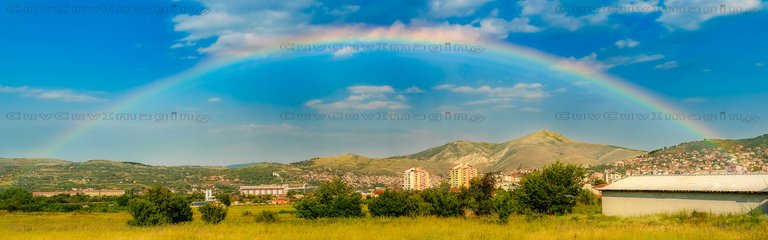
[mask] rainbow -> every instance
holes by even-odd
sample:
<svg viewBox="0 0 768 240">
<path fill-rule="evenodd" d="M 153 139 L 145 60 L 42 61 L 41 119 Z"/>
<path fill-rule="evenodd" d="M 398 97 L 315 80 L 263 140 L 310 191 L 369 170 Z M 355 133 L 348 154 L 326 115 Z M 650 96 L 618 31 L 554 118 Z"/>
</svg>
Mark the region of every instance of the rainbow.
<svg viewBox="0 0 768 240">
<path fill-rule="evenodd" d="M 651 93 L 620 78 L 596 71 L 588 67 L 575 64 L 562 65 L 564 59 L 529 48 L 507 43 L 488 41 L 479 41 L 474 43 L 484 48 L 482 54 L 491 54 L 509 60 L 538 65 L 566 74 L 576 81 L 587 82 L 598 86 L 652 111 L 670 113 L 680 113 L 684 112 Z M 272 48 L 251 51 L 239 52 L 227 58 L 221 58 L 204 61 L 193 67 L 178 74 L 161 79 L 137 89 L 127 95 L 107 108 L 103 112 L 121 112 L 141 102 L 181 84 L 221 69 L 246 62 L 284 53 L 284 49 L 278 43 Z M 338 32 L 330 32 L 317 36 L 306 37 L 293 41 L 298 44 L 325 44 L 359 42 L 382 42 L 424 44 L 442 44 L 453 41 L 450 36 L 436 36 L 422 33 L 416 34 L 379 34 L 372 36 L 353 38 Z M 43 153 L 51 156 L 57 151 L 99 125 L 102 121 L 84 121 L 60 134 L 44 146 Z M 680 120 L 673 122 L 697 138 L 718 138 L 718 134 L 698 121 Z"/>
</svg>

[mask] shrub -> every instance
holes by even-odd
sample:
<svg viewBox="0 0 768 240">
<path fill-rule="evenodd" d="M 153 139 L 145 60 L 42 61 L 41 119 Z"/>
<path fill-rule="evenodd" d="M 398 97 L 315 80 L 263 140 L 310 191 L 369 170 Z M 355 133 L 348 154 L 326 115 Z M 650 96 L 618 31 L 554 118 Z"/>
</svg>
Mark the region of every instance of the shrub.
<svg viewBox="0 0 768 240">
<path fill-rule="evenodd" d="M 398 217 L 410 215 L 413 210 L 416 210 L 411 206 L 409 206 L 409 200 L 406 192 L 385 191 L 377 197 L 370 200 L 370 203 L 368 204 L 368 208 L 372 216 Z"/>
<path fill-rule="evenodd" d="M 277 219 L 278 214 L 272 211 L 266 210 L 265 210 L 256 216 L 255 220 L 256 222 L 265 223 L 273 223 L 278 221 L 278 217 Z"/>
<path fill-rule="evenodd" d="M 460 201 L 458 195 L 450 191 L 449 187 L 446 185 L 439 187 L 427 189 L 421 193 L 425 202 L 429 204 L 430 214 L 435 215 L 441 217 L 453 216 L 457 216 L 462 214 L 462 210 Z"/>
<path fill-rule="evenodd" d="M 217 195 L 216 196 L 216 200 L 217 200 L 226 206 L 230 206 L 232 201 L 231 195 L 227 193 L 222 193 Z"/>
<path fill-rule="evenodd" d="M 462 188 L 461 194 L 462 204 L 464 209 L 469 210 L 475 214 L 480 215 L 490 215 L 494 210 L 493 196 L 496 190 L 495 185 L 495 180 L 492 173 L 488 173 L 483 176 L 483 178 L 475 178 L 471 180 L 469 188 Z"/>
<path fill-rule="evenodd" d="M 212 224 L 217 224 L 224 220 L 226 217 L 228 209 L 225 205 L 221 204 L 208 203 L 201 206 L 197 209 L 201 212 L 201 218 L 205 223 Z"/>
<path fill-rule="evenodd" d="M 521 212 L 520 207 L 515 196 L 512 191 L 499 190 L 493 199 L 495 210 L 498 214 L 499 220 L 503 223 L 507 222 L 511 214 L 517 212 Z"/>
<path fill-rule="evenodd" d="M 247 216 L 251 216 L 253 215 L 252 212 L 251 212 L 247 210 L 243 212 L 242 215 L 242 216 L 247 217 Z"/>
<path fill-rule="evenodd" d="M 0 190 L 0 210 L 6 210 L 11 212 L 16 211 L 33 211 L 37 210 L 37 206 L 34 203 L 34 199 L 32 193 L 20 188 L 9 188 L 4 190 Z"/>
<path fill-rule="evenodd" d="M 127 224 L 137 226 L 148 226 L 166 224 L 171 222 L 169 217 L 155 204 L 147 200 L 143 199 L 133 199 L 129 201 L 129 211 L 133 218 Z"/>
<path fill-rule="evenodd" d="M 361 195 L 358 193 L 354 193 L 348 185 L 339 178 L 326 182 L 322 182 L 319 188 L 314 194 L 304 198 L 294 204 L 294 208 L 296 208 L 298 217 L 308 219 L 342 217 L 358 217 L 363 216 L 361 204 Z"/>
<path fill-rule="evenodd" d="M 584 169 L 576 165 L 568 165 L 558 162 L 546 167 L 541 171 L 536 171 L 524 177 L 515 193 L 520 203 L 525 208 L 538 213 L 561 215 L 567 213 L 572 212 L 577 203 L 577 199 L 582 192 L 582 181 L 586 173 Z"/>
<path fill-rule="evenodd" d="M 128 222 L 130 225 L 145 226 L 157 225 L 171 223 L 171 224 L 192 221 L 192 212 L 189 201 L 185 198 L 174 194 L 168 189 L 160 186 L 149 188 L 145 195 L 140 198 L 133 199 L 129 201 L 129 211 L 133 218 Z"/>
</svg>

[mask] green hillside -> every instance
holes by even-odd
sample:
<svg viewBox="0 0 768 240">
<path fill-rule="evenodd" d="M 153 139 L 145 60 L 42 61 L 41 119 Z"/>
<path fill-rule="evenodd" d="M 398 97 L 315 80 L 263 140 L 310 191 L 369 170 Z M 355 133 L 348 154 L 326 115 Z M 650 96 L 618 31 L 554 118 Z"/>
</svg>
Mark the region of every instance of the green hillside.
<svg viewBox="0 0 768 240">
<path fill-rule="evenodd" d="M 757 137 L 752 138 L 733 140 L 728 139 L 724 140 L 718 139 L 710 139 L 699 141 L 683 143 L 671 147 L 667 147 L 650 152 L 649 155 L 658 155 L 701 151 L 705 149 L 712 150 L 719 148 L 722 150 L 727 150 L 741 147 L 744 148 L 757 148 L 768 149 L 768 133 Z"/>
<path fill-rule="evenodd" d="M 335 176 L 353 175 L 356 179 L 366 176 L 382 176 L 397 177 L 405 170 L 412 167 L 420 167 L 437 176 L 447 176 L 450 168 L 457 163 L 468 163 L 476 165 L 482 172 L 512 170 L 520 168 L 538 168 L 558 160 L 569 163 L 595 165 L 633 157 L 645 152 L 612 146 L 577 142 L 569 139 L 555 132 L 543 130 L 503 143 L 456 141 L 410 155 L 385 158 L 373 158 L 352 154 L 317 158 L 288 164 L 278 163 L 253 163 L 223 167 L 213 166 L 152 166 L 139 163 L 102 160 L 94 160 L 83 162 L 72 162 L 55 159 L 38 159 L 28 158 L 0 159 L 0 185 L 16 185 L 33 191 L 59 191 L 74 188 L 134 189 L 138 190 L 148 186 L 161 184 L 180 191 L 196 190 L 213 187 L 233 190 L 242 185 L 265 184 L 288 182 L 311 182 Z M 364 179 L 365 184 L 371 182 Z"/>
</svg>

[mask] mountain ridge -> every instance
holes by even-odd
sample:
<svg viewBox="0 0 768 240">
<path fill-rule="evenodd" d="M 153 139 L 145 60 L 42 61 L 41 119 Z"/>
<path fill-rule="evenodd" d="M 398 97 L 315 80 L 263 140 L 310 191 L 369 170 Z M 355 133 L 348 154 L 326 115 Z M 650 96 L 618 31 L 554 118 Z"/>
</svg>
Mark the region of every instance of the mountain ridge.
<svg viewBox="0 0 768 240">
<path fill-rule="evenodd" d="M 486 171 L 502 171 L 520 168 L 539 168 L 559 160 L 567 163 L 596 165 L 608 163 L 641 155 L 647 153 L 644 151 L 608 145 L 587 143 L 575 141 L 556 132 L 544 129 L 534 132 L 515 139 L 500 143 L 474 142 L 464 140 L 452 142 L 409 155 L 391 157 L 387 159 L 412 159 L 428 161 L 445 161 L 455 164 L 467 163 L 475 165 Z"/>
<path fill-rule="evenodd" d="M 413 167 L 420 167 L 437 176 L 446 177 L 449 169 L 458 162 L 476 163 L 482 172 L 504 171 L 525 168 L 534 168 L 559 160 L 567 163 L 604 165 L 615 160 L 643 152 L 643 155 L 693 151 L 703 148 L 721 147 L 758 146 L 768 150 L 768 135 L 738 140 L 709 140 L 684 143 L 646 153 L 642 151 L 614 146 L 580 142 L 551 131 L 543 130 L 501 143 L 475 142 L 463 140 L 451 142 L 409 155 L 380 158 L 372 158 L 350 153 L 333 156 L 321 157 L 290 163 L 251 163 L 239 168 L 228 168 L 224 166 L 154 166 L 141 163 L 104 160 L 94 160 L 83 162 L 75 162 L 50 158 L 0 158 L 0 187 L 14 185 L 37 191 L 50 191 L 74 188 L 124 188 L 140 189 L 147 186 L 162 184 L 179 189 L 198 189 L 204 187 L 211 187 L 235 189 L 241 185 L 264 184 L 287 182 L 313 182 L 317 174 L 329 176 L 385 176 L 397 178 L 404 170 Z"/>
</svg>

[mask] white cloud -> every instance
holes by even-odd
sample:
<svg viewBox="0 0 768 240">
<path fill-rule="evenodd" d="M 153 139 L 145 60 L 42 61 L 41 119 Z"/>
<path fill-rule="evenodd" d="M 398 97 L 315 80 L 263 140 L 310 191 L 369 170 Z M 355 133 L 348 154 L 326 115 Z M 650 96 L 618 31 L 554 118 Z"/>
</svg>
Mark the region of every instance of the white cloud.
<svg viewBox="0 0 768 240">
<path fill-rule="evenodd" d="M 578 15 L 586 13 L 583 7 L 576 4 L 563 4 L 557 0 L 524 0 L 517 3 L 522 9 L 521 16 L 526 17 L 536 16 L 552 27 L 567 29 L 573 31 L 577 30 L 587 24 L 604 24 L 612 15 L 627 14 L 643 14 L 660 13 L 656 21 L 673 30 L 677 29 L 696 30 L 700 28 L 700 24 L 714 18 L 742 14 L 747 12 L 754 13 L 762 8 L 761 0 L 667 0 L 662 2 L 658 0 L 621 0 L 603 5 L 587 15 Z"/>
<path fill-rule="evenodd" d="M 316 5 L 309 0 L 274 2 L 259 1 L 251 2 L 241 2 L 202 0 L 203 5 L 210 10 L 209 14 L 197 16 L 180 15 L 173 18 L 176 31 L 189 33 L 186 37 L 178 40 L 172 47 L 196 46 L 198 52 L 217 58 L 250 55 L 261 50 L 274 48 L 288 42 L 300 44 L 306 39 L 312 42 L 332 41 L 337 42 L 375 40 L 385 38 L 430 38 L 469 44 L 490 38 L 495 39 L 506 36 L 508 32 L 534 32 L 542 30 L 529 24 L 528 18 L 500 19 L 495 16 L 469 24 L 453 24 L 446 22 L 436 22 L 421 18 L 411 19 L 407 25 L 397 21 L 389 26 L 373 25 L 362 23 L 339 23 L 319 25 L 312 24 L 309 8 Z M 214 42 L 208 46 L 196 45 L 200 40 L 214 38 Z M 337 57 L 346 56 L 351 53 L 348 48 L 335 52 Z M 439 6 L 456 6 L 451 1 Z M 456 0 L 456 4 L 464 2 Z M 473 0 L 470 4 L 478 4 Z"/>
<path fill-rule="evenodd" d="M 509 87 L 493 87 L 486 85 L 477 87 L 465 86 L 458 86 L 451 84 L 438 85 L 433 88 L 436 90 L 442 90 L 460 94 L 477 95 L 482 96 L 483 99 L 465 102 L 464 105 L 475 105 L 498 104 L 506 104 L 516 100 L 531 101 L 539 101 L 552 95 L 544 90 L 544 85 L 537 83 L 519 83 Z"/>
<path fill-rule="evenodd" d="M 436 18 L 459 17 L 468 16 L 474 14 L 477 9 L 482 6 L 491 0 L 431 0 L 429 3 L 429 10 L 427 14 L 431 17 Z"/>
<path fill-rule="evenodd" d="M 619 40 L 615 42 L 615 45 L 620 48 L 633 48 L 639 45 L 640 44 L 639 42 L 632 39 L 622 39 L 624 40 Z"/>
<path fill-rule="evenodd" d="M 494 37 L 499 39 L 503 39 L 507 37 L 508 33 L 517 32 L 530 33 L 542 31 L 543 29 L 530 24 L 530 19 L 526 18 L 515 18 L 509 21 L 504 19 L 492 17 L 493 18 L 486 18 L 480 21 L 480 31 L 486 34 Z"/>
<path fill-rule="evenodd" d="M 755 63 L 754 65 L 757 67 L 763 67 L 766 65 L 763 63 Z"/>
<path fill-rule="evenodd" d="M 399 110 L 411 108 L 406 102 L 406 97 L 402 95 L 395 95 L 395 89 L 388 85 L 380 86 L 360 85 L 362 86 L 352 86 L 347 88 L 350 94 L 342 101 L 328 102 L 326 100 L 314 99 L 306 102 L 305 106 L 321 111 L 344 110 L 377 110 L 381 109 L 388 110 Z"/>
<path fill-rule="evenodd" d="M 631 56 L 617 56 L 608 58 L 604 60 L 598 60 L 598 56 L 595 52 L 589 55 L 579 58 L 571 57 L 563 60 L 554 68 L 571 68 L 575 67 L 580 68 L 586 68 L 601 72 L 618 66 L 628 66 L 634 64 L 656 61 L 664 58 L 664 55 L 656 54 L 650 55 L 642 54 Z"/>
<path fill-rule="evenodd" d="M 390 86 L 385 85 L 381 86 L 359 85 L 361 86 L 354 86 L 348 87 L 348 90 L 352 93 L 356 94 L 373 93 L 393 93 L 395 89 Z"/>
<path fill-rule="evenodd" d="M 347 57 L 352 55 L 358 51 L 353 48 L 354 47 L 348 46 L 346 46 L 342 48 L 333 53 L 333 58 L 336 59 Z"/>
<path fill-rule="evenodd" d="M 656 69 L 671 69 L 676 68 L 679 66 L 677 62 L 675 61 L 669 61 L 655 66 Z"/>
<path fill-rule="evenodd" d="M 224 100 L 218 97 L 211 97 L 207 99 L 208 102 L 215 103 L 221 102 Z"/>
<path fill-rule="evenodd" d="M 565 29 L 572 31 L 578 30 L 580 28 L 584 25 L 582 18 L 574 17 L 567 15 L 566 12 L 558 11 L 558 7 L 561 6 L 560 1 L 536 0 L 523 0 L 516 3 L 522 8 L 520 16 L 527 17 L 537 16 L 539 17 L 550 26 Z"/>
<path fill-rule="evenodd" d="M 760 0 L 664 0 L 664 6 L 665 10 L 657 20 L 670 29 L 696 30 L 700 29 L 700 24 L 717 17 L 742 14 L 746 12 L 755 12 L 762 8 L 762 4 Z"/>
<path fill-rule="evenodd" d="M 646 54 L 639 54 L 641 55 L 629 56 L 621 56 L 608 58 L 608 62 L 614 65 L 629 65 L 634 64 L 654 61 L 659 60 L 664 58 L 664 56 L 659 54 L 648 55 Z"/>
<path fill-rule="evenodd" d="M 415 86 L 411 86 L 413 87 L 410 87 L 404 90 L 404 93 L 421 93 L 425 92 L 421 89 Z"/>
<path fill-rule="evenodd" d="M 102 102 L 107 100 L 103 99 L 90 95 L 82 93 L 77 93 L 71 90 L 66 89 L 62 90 L 56 90 L 37 88 L 32 88 L 25 86 L 18 87 L 14 87 L 4 86 L 0 85 L 0 93 L 18 94 L 19 96 L 26 97 L 34 98 L 44 100 L 49 100 L 69 102 Z"/>
<path fill-rule="evenodd" d="M 579 58 L 572 57 L 562 60 L 559 64 L 555 66 L 555 68 L 568 67 L 576 67 L 592 69 L 596 71 L 603 71 L 609 69 L 613 67 L 613 65 L 597 60 L 597 54 L 595 53 L 590 54 L 590 55 Z"/>
</svg>

